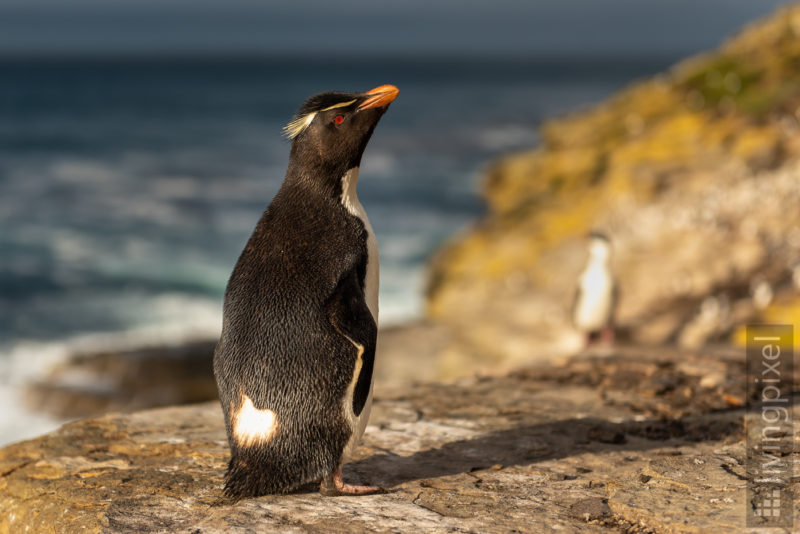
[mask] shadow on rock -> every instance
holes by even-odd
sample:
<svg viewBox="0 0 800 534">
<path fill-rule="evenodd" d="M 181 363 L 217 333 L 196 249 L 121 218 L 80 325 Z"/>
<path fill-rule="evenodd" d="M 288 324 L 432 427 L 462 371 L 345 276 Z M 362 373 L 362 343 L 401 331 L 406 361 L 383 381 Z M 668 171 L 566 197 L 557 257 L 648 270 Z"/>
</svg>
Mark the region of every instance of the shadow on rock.
<svg viewBox="0 0 800 534">
<path fill-rule="evenodd" d="M 611 450 L 641 451 L 665 447 L 677 447 L 683 443 L 743 438 L 743 412 L 739 409 L 709 415 L 677 419 L 613 422 L 595 418 L 570 419 L 548 423 L 524 426 L 494 432 L 475 438 L 451 442 L 437 448 L 425 450 L 406 457 L 387 453 L 379 454 L 345 466 L 345 470 L 354 471 L 362 478 L 386 487 L 392 487 L 413 481 L 471 472 L 496 466 L 508 467 L 528 465 L 546 460 L 562 458 L 589 452 L 596 453 Z"/>
</svg>

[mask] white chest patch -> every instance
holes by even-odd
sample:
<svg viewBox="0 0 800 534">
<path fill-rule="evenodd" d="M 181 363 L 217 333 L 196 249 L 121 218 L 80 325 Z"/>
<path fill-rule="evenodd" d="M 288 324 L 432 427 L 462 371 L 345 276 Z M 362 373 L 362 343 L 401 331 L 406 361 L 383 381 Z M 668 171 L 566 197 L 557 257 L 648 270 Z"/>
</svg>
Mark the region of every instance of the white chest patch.
<svg viewBox="0 0 800 534">
<path fill-rule="evenodd" d="M 353 215 L 357 217 L 362 221 L 367 232 L 367 253 L 368 257 L 365 280 L 365 297 L 367 305 L 376 324 L 378 324 L 379 264 L 379 255 L 377 241 L 371 224 L 363 207 L 358 198 L 356 190 L 359 170 L 357 166 L 349 171 L 343 176 L 343 190 L 341 198 L 342 205 Z M 345 413 L 350 422 L 353 433 L 345 448 L 342 461 L 349 458 L 363 435 L 370 415 L 373 398 L 372 382 L 370 385 L 369 394 L 361 414 L 357 416 L 353 413 L 352 404 L 354 387 L 362 366 L 361 356 L 364 347 L 350 340 L 359 350 L 359 355 L 351 385 L 348 389 L 343 400 Z"/>
<path fill-rule="evenodd" d="M 356 189 L 358 180 L 359 168 L 355 167 L 347 172 L 342 179 L 343 187 L 341 202 L 350 213 L 360 219 L 363 223 L 367 232 L 367 247 L 368 259 L 365 283 L 365 296 L 368 307 L 376 323 L 378 322 L 379 264 L 379 254 L 377 242 L 372 226 L 363 207 L 358 198 Z"/>
<path fill-rule="evenodd" d="M 574 310 L 574 321 L 576 326 L 583 330 L 597 330 L 607 326 L 611 316 L 613 303 L 613 279 L 605 263 L 591 263 L 583 273 L 580 279 L 580 294 Z"/>
</svg>

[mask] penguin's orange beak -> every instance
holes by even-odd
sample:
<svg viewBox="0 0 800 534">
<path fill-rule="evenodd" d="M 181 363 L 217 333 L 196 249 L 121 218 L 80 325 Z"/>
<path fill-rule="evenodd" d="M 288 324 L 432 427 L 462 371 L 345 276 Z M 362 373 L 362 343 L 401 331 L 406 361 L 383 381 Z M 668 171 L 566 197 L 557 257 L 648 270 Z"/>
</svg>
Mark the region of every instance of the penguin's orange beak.
<svg viewBox="0 0 800 534">
<path fill-rule="evenodd" d="M 365 93 L 363 93 L 369 97 L 356 108 L 360 111 L 362 110 L 386 106 L 392 102 L 397 96 L 399 92 L 398 88 L 392 85 L 387 84 L 375 88 Z"/>
</svg>

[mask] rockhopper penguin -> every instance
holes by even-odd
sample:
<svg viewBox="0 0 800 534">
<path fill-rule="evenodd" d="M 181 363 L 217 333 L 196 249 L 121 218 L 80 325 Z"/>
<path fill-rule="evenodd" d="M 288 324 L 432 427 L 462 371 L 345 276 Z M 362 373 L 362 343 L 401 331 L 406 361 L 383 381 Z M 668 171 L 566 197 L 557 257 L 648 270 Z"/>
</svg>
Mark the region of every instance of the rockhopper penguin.
<svg viewBox="0 0 800 534">
<path fill-rule="evenodd" d="M 225 479 L 225 494 L 235 498 L 290 492 L 310 482 L 320 482 L 320 491 L 326 495 L 372 493 L 381 488 L 344 484 L 340 470 L 364 433 L 372 404 L 372 377 L 377 335 L 379 270 L 377 245 L 373 230 L 355 191 L 360 161 L 375 126 L 399 90 L 390 84 L 362 93 L 327 92 L 310 97 L 284 130 L 292 142 L 288 169 L 282 185 L 255 228 L 230 277 L 225 295 L 222 334 L 214 354 L 214 369 L 225 419 L 231 455 Z"/>
<path fill-rule="evenodd" d="M 613 321 L 617 298 L 617 287 L 611 269 L 611 243 L 607 236 L 600 233 L 594 232 L 589 235 L 589 257 L 585 270 L 581 273 L 573 304 L 572 315 L 574 326 L 585 335 L 585 345 L 590 345 L 599 338 L 609 344 L 613 342 L 614 336 L 614 328 Z"/>
</svg>

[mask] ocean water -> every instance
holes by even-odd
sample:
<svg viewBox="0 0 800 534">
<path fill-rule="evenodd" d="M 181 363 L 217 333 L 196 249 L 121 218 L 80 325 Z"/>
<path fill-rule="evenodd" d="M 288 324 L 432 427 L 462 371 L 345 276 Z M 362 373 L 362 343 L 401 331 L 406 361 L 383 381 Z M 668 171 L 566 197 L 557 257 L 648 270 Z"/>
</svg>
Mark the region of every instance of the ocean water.
<svg viewBox="0 0 800 534">
<path fill-rule="evenodd" d="M 442 243 L 474 222 L 485 210 L 479 191 L 483 168 L 496 156 L 536 145 L 536 127 L 543 119 L 592 103 L 634 80 L 665 68 L 670 59 L 482 59 L 414 58 L 346 60 L 328 58 L 142 59 L 0 59 L 0 400 L 9 415 L 0 425 L 0 443 L 37 433 L 53 424 L 50 419 L 25 414 L 16 393 L 22 384 L 80 344 L 153 343 L 219 334 L 222 298 L 227 278 L 253 227 L 282 181 L 290 146 L 280 131 L 304 98 L 324 90 L 366 90 L 385 83 L 397 84 L 401 93 L 379 125 L 362 161 L 358 193 L 375 229 L 381 250 L 381 325 L 393 324 L 421 316 L 426 261 Z"/>
</svg>

